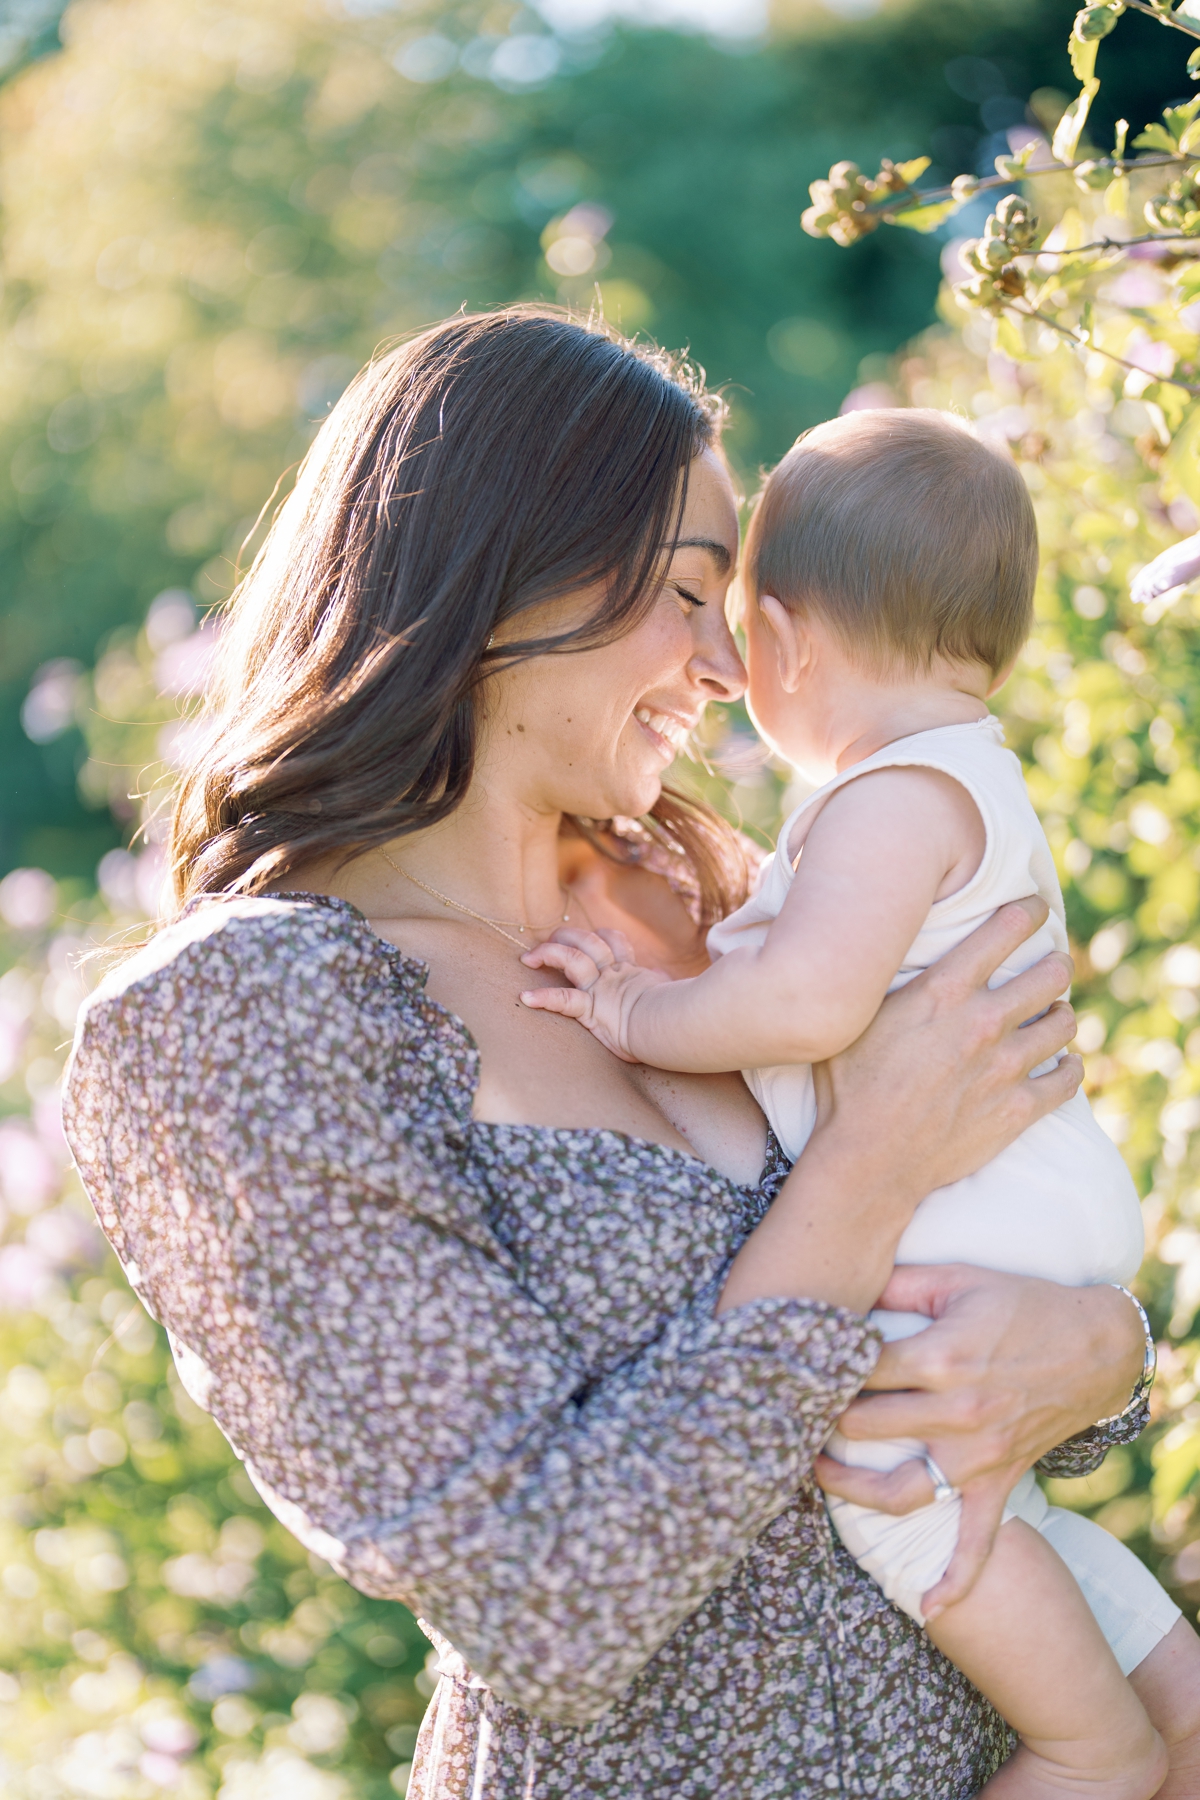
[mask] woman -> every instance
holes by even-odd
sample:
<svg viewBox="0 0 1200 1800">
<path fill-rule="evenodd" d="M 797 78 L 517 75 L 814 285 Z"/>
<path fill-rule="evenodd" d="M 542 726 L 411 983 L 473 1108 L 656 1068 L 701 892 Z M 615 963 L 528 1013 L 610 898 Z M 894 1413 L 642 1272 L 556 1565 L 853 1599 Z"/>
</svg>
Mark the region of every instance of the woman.
<svg viewBox="0 0 1200 1800">
<path fill-rule="evenodd" d="M 546 312 L 455 319 L 371 365 L 334 410 L 233 609 L 207 735 L 181 785 L 173 844 L 182 915 L 99 989 L 82 1023 L 68 1089 L 69 1134 L 101 1218 L 139 1293 L 172 1334 L 185 1383 L 226 1432 L 276 1514 L 363 1590 L 412 1605 L 441 1653 L 442 1678 L 422 1732 L 410 1792 L 424 1800 L 666 1795 L 799 1800 L 836 1793 L 972 1794 L 1007 1751 L 1005 1727 L 833 1542 L 809 1473 L 828 1429 L 867 1380 L 896 1392 L 857 1402 L 842 1423 L 852 1434 L 919 1434 L 968 1497 L 959 1583 L 968 1583 L 1016 1471 L 1110 1414 L 1057 1465 L 1084 1467 L 1143 1425 L 1141 1326 L 1126 1297 L 957 1270 L 906 1271 L 889 1294 L 940 1322 L 884 1356 L 862 1316 L 886 1282 L 896 1241 L 923 1194 L 980 1163 L 1078 1085 L 1078 1061 L 1026 1078 L 1072 1036 L 1063 962 L 1053 958 L 992 994 L 985 980 L 1037 920 L 1013 907 L 889 1003 L 863 1041 L 827 1071 L 822 1124 L 791 1174 L 740 1078 L 674 1076 L 617 1062 L 569 1022 L 521 1008 L 522 951 L 559 927 L 624 929 L 644 960 L 681 972 L 702 964 L 704 925 L 744 890 L 733 841 L 706 812 L 664 794 L 661 777 L 708 702 L 736 699 L 744 677 L 722 610 L 738 547 L 734 496 L 716 450 L 716 412 L 685 371 Z M 930 1498 L 924 1475 L 892 1487 L 898 1510 Z"/>
</svg>

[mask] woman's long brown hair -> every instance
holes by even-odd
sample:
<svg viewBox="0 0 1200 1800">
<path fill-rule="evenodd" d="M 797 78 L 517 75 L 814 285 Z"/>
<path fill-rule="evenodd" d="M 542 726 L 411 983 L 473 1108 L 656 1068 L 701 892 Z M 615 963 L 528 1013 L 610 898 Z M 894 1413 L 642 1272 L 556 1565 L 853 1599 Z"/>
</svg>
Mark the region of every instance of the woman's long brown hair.
<svg viewBox="0 0 1200 1800">
<path fill-rule="evenodd" d="M 479 683 L 497 663 L 609 643 L 636 624 L 652 600 L 663 551 L 677 536 L 691 458 L 717 436 L 721 410 L 687 365 L 549 309 L 520 307 L 450 320 L 374 360 L 352 383 L 322 428 L 258 557 L 232 600 L 196 749 L 178 787 L 169 854 L 177 903 L 203 893 L 258 893 L 333 852 L 347 858 L 443 819 L 461 803 L 473 775 Z M 718 917 L 745 894 L 746 866 L 735 836 L 709 807 L 665 790 L 646 827 L 690 863 L 704 919 Z M 543 602 L 595 583 L 605 595 L 593 618 L 569 634 L 513 639 L 512 620 Z M 489 639 L 503 625 L 507 642 L 493 649 Z"/>
</svg>

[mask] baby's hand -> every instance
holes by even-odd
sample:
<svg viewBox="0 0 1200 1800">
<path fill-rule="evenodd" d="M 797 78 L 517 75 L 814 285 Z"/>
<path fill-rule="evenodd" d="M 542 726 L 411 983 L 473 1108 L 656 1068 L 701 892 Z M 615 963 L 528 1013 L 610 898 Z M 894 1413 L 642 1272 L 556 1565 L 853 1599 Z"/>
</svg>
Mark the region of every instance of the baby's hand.
<svg viewBox="0 0 1200 1800">
<path fill-rule="evenodd" d="M 524 991 L 520 997 L 526 1006 L 574 1018 L 592 1032 L 604 1046 L 621 1059 L 633 1062 L 640 1060 L 630 1049 L 628 1037 L 630 1016 L 638 999 L 650 988 L 669 981 L 667 974 L 638 967 L 627 937 L 612 929 L 595 932 L 560 928 L 545 943 L 523 954 L 521 961 L 531 968 L 548 967 L 562 972 L 573 985 L 569 988 L 548 987 Z"/>
</svg>

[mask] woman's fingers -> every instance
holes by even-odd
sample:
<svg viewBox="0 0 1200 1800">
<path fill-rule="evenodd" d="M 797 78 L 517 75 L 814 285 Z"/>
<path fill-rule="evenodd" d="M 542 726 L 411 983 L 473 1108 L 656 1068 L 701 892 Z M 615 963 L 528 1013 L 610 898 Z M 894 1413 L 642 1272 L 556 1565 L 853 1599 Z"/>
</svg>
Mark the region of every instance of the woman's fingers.
<svg viewBox="0 0 1200 1800">
<path fill-rule="evenodd" d="M 1077 1027 L 1074 1011 L 1068 1002 L 1056 1000 L 1042 1016 L 1025 1022 L 1011 1035 L 1014 1049 L 1021 1060 L 1020 1069 L 1022 1073 L 1029 1073 L 1040 1064 L 1061 1053 L 1074 1038 Z"/>
<path fill-rule="evenodd" d="M 957 1546 L 949 1567 L 940 1581 L 922 1597 L 922 1611 L 928 1623 L 947 1608 L 964 1599 L 974 1585 L 992 1548 L 997 1531 L 1001 1525 L 1006 1500 L 1013 1484 L 1010 1470 L 1004 1476 L 976 1483 L 963 1492 Z"/>
<path fill-rule="evenodd" d="M 1037 895 L 1001 906 L 992 917 L 937 961 L 922 979 L 931 988 L 943 987 L 957 994 L 984 987 L 992 975 L 1047 918 L 1049 908 Z M 1041 1004 L 1046 1006 L 1067 984 L 1069 976 Z M 1030 1012 L 1039 1010 L 1035 1005 Z"/>
<path fill-rule="evenodd" d="M 1081 1086 L 1084 1078 L 1084 1060 L 1077 1054 L 1064 1055 L 1056 1068 L 1030 1080 L 1032 1114 L 1031 1120 L 1047 1115 L 1072 1098 Z"/>
<path fill-rule="evenodd" d="M 930 1504 L 934 1492 L 932 1480 L 921 1460 L 909 1459 L 891 1471 L 880 1471 L 843 1464 L 822 1453 L 814 1462 L 814 1476 L 819 1486 L 829 1494 L 888 1514 L 904 1514 Z"/>
<path fill-rule="evenodd" d="M 1064 953 L 1055 951 L 1048 954 L 1019 974 L 989 992 L 999 1011 L 1002 1028 L 1011 1028 L 1040 1020 L 1040 1015 L 1052 1010 L 1055 1002 L 1061 1001 L 1071 981 L 1074 971 L 1073 960 Z"/>
<path fill-rule="evenodd" d="M 861 1441 L 912 1438 L 928 1441 L 936 1435 L 960 1433 L 964 1450 L 969 1444 L 972 1474 L 1010 1453 L 1009 1440 L 994 1440 L 971 1434 L 971 1423 L 980 1398 L 974 1389 L 955 1389 L 945 1394 L 916 1391 L 872 1391 L 853 1400 L 839 1421 L 839 1429 L 848 1440 Z"/>
<path fill-rule="evenodd" d="M 921 1314 L 932 1319 L 940 1316 L 948 1300 L 975 1280 L 977 1272 L 966 1265 L 956 1264 L 908 1264 L 896 1266 L 876 1304 L 877 1309 Z M 881 1360 L 910 1340 L 900 1339 L 884 1344 Z"/>
</svg>

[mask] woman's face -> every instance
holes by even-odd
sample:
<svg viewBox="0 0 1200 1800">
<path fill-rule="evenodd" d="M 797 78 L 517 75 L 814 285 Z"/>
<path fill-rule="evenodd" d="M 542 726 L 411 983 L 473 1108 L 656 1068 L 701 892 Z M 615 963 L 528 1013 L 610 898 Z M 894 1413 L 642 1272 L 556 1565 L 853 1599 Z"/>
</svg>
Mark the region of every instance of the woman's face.
<svg viewBox="0 0 1200 1800">
<path fill-rule="evenodd" d="M 737 514 L 730 480 L 716 455 L 706 450 L 692 461 L 678 546 L 665 567 L 660 590 L 642 621 L 618 640 L 595 649 L 536 658 L 492 678 L 481 743 L 480 774 L 486 787 L 501 779 L 533 811 L 574 813 L 585 817 L 640 816 L 657 801 L 663 776 L 710 700 L 731 701 L 745 690 L 745 672 L 726 619 L 725 601 L 738 550 Z M 554 603 L 535 624 L 528 614 L 515 622 L 511 637 L 566 630 L 593 615 L 601 593 L 593 587 Z"/>
</svg>

